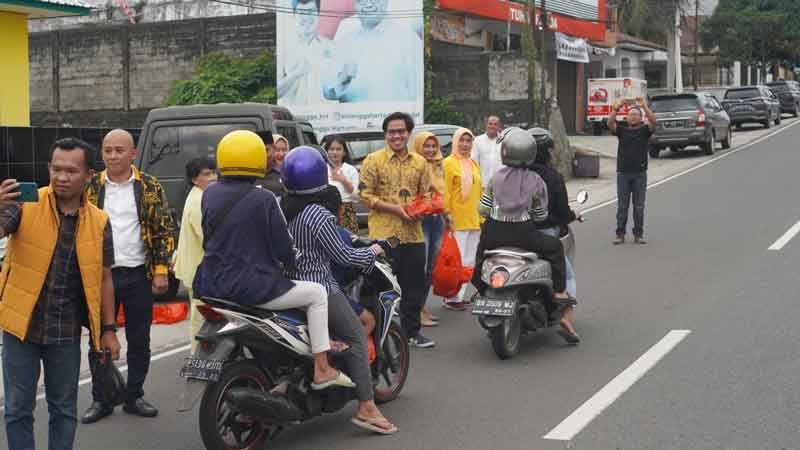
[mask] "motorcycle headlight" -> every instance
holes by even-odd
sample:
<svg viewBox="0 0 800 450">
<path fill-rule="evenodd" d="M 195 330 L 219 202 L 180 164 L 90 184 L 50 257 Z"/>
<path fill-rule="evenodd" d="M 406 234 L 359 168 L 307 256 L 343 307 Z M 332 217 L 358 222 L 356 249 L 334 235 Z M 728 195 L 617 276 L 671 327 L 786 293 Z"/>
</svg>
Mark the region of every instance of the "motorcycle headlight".
<svg viewBox="0 0 800 450">
<path fill-rule="evenodd" d="M 506 269 L 502 267 L 498 267 L 493 270 L 490 274 L 490 286 L 495 289 L 503 287 L 506 283 L 510 277 L 510 273 Z"/>
</svg>

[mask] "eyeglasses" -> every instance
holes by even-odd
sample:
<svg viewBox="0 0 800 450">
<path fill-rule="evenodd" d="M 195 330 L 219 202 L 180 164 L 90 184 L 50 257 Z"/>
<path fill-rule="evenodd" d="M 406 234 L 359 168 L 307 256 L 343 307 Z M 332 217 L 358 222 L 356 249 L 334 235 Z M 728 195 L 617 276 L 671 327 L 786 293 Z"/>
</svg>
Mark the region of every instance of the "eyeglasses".
<svg viewBox="0 0 800 450">
<path fill-rule="evenodd" d="M 404 135 L 408 133 L 408 129 L 391 129 L 387 130 L 386 134 L 392 136 L 399 136 Z"/>
</svg>

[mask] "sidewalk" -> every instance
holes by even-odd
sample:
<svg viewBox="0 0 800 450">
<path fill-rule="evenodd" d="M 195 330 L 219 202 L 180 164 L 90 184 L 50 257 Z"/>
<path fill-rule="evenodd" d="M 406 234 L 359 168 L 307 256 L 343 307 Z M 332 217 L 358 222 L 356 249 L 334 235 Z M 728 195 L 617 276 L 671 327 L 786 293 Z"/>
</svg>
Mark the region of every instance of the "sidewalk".
<svg viewBox="0 0 800 450">
<path fill-rule="evenodd" d="M 573 147 L 598 153 L 600 157 L 600 176 L 596 178 L 572 178 L 566 182 L 572 200 L 579 190 L 587 190 L 589 194 L 589 201 L 579 209 L 585 210 L 616 198 L 616 170 L 617 146 L 618 142 L 616 136 L 595 136 L 584 135 L 569 137 L 570 143 Z M 690 147 L 676 154 L 670 151 L 662 151 L 659 159 L 650 158 L 648 172 L 648 184 L 652 184 L 703 163 L 717 156 L 728 152 L 768 134 L 796 123 L 800 119 L 784 117 L 781 125 L 768 129 L 758 126 L 746 126 L 740 131 L 734 131 L 731 150 L 722 150 L 718 147 L 714 156 L 708 156 L 704 154 L 697 148 Z"/>
</svg>

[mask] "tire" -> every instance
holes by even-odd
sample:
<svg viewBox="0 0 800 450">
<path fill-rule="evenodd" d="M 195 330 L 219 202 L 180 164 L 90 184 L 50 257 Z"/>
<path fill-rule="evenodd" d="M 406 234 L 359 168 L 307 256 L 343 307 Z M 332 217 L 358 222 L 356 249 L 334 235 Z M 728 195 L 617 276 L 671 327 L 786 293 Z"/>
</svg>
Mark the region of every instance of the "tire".
<svg viewBox="0 0 800 450">
<path fill-rule="evenodd" d="M 702 149 L 706 155 L 713 155 L 716 149 L 716 142 L 715 137 L 713 131 L 710 136 L 710 140 L 709 141 L 702 145 Z"/>
<path fill-rule="evenodd" d="M 218 382 L 209 384 L 202 398 L 199 413 L 199 422 L 201 437 L 206 450 L 252 450 L 262 448 L 264 444 L 274 433 L 274 429 L 259 422 L 252 423 L 236 422 L 238 429 L 251 427 L 243 433 L 228 433 L 230 436 L 223 436 L 220 429 L 224 426 L 219 422 L 223 415 L 220 411 L 224 406 L 224 395 L 228 388 L 246 386 L 261 388 L 266 391 L 272 388 L 272 384 L 264 372 L 252 361 L 240 361 L 225 367 Z M 227 414 L 225 424 L 236 420 L 236 414 Z"/>
<path fill-rule="evenodd" d="M 722 148 L 724 149 L 728 149 L 731 147 L 732 135 L 732 128 L 728 126 L 727 134 L 725 139 L 721 141 Z"/>
<path fill-rule="evenodd" d="M 516 355 L 519 350 L 521 334 L 521 321 L 517 310 L 514 315 L 508 318 L 504 319 L 502 325 L 490 329 L 489 333 L 493 348 L 498 357 L 503 360 L 508 359 Z"/>
<path fill-rule="evenodd" d="M 410 364 L 410 350 L 407 337 L 404 331 L 396 322 L 392 320 L 382 350 L 382 355 L 375 360 L 377 371 L 378 383 L 374 385 L 374 399 L 377 404 L 381 404 L 396 400 L 403 388 L 408 376 Z M 385 382 L 385 388 L 381 384 Z"/>
<path fill-rule="evenodd" d="M 659 147 L 651 146 L 649 150 L 649 154 L 651 158 L 655 158 L 655 159 L 659 158 L 661 149 L 657 148 Z"/>
<path fill-rule="evenodd" d="M 765 129 L 768 129 L 772 127 L 772 122 L 769 118 L 763 122 L 762 123 Z"/>
<path fill-rule="evenodd" d="M 774 123 L 776 124 L 774 125 L 780 125 L 782 120 L 782 112 L 780 112 L 777 115 Z"/>
<path fill-rule="evenodd" d="M 793 110 L 792 115 L 793 117 L 797 118 L 800 113 L 800 104 L 796 104 Z"/>
</svg>

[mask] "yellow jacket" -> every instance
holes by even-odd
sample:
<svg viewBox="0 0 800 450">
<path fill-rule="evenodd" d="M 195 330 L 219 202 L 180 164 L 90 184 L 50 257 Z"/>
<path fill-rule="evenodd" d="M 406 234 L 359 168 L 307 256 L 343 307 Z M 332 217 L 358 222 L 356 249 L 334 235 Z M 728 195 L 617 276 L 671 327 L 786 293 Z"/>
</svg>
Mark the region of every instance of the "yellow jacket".
<svg viewBox="0 0 800 450">
<path fill-rule="evenodd" d="M 23 203 L 22 214 L 18 230 L 9 237 L 7 251 L 0 276 L 0 328 L 22 340 L 26 338 L 33 311 L 49 270 L 58 237 L 60 219 L 56 207 L 55 195 L 49 186 L 39 189 L 39 201 L 35 203 Z M 88 201 L 84 201 L 84 206 L 80 207 L 76 239 L 76 253 L 79 265 L 93 341 L 99 351 L 101 330 L 101 290 L 103 274 L 103 233 L 109 216 Z"/>
<path fill-rule="evenodd" d="M 452 155 L 444 159 L 443 163 L 445 183 L 444 206 L 447 213 L 451 216 L 454 230 L 458 231 L 467 230 L 480 230 L 481 220 L 478 209 L 482 193 L 481 174 L 477 163 L 471 160 L 473 179 L 472 187 L 466 201 L 462 201 L 461 172 L 460 161 Z"/>
</svg>

